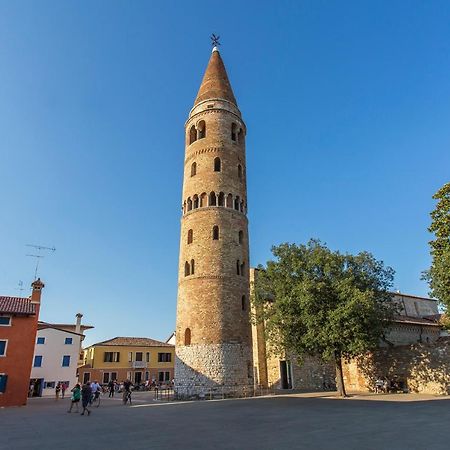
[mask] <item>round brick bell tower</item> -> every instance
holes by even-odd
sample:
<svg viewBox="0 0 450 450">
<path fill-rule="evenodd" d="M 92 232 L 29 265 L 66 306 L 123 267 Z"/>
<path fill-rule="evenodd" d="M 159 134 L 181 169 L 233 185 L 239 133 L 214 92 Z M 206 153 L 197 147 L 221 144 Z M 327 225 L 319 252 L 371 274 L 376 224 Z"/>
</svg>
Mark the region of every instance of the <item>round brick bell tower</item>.
<svg viewBox="0 0 450 450">
<path fill-rule="evenodd" d="M 219 50 L 214 46 L 201 86 L 185 126 L 186 145 L 185 151 L 178 288 L 176 338 L 175 385 L 177 397 L 201 397 L 216 393 L 232 396 L 248 393 L 253 383 L 249 290 L 249 258 L 245 146 L 246 129 L 239 110 Z"/>
</svg>

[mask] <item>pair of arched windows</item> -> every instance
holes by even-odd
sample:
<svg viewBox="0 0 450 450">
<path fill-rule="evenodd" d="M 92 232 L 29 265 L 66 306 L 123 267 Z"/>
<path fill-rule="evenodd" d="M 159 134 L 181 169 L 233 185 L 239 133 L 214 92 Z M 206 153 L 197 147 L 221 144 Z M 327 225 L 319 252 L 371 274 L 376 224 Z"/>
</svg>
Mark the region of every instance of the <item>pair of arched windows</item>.
<svg viewBox="0 0 450 450">
<path fill-rule="evenodd" d="M 202 139 L 206 137 L 206 124 L 204 120 L 202 120 L 196 125 L 198 126 L 192 125 L 189 131 L 189 145 L 193 143 L 197 140 Z"/>
<path fill-rule="evenodd" d="M 221 170 L 221 159 L 218 157 L 217 156 L 214 160 L 214 165 L 213 167 L 215 172 L 220 172 Z M 191 165 L 191 177 L 195 176 L 197 172 L 197 163 L 195 162 L 194 161 Z M 239 170 L 242 171 L 241 166 L 239 166 L 238 171 L 239 173 Z M 241 176 L 242 175 L 239 175 L 239 179 Z"/>
<path fill-rule="evenodd" d="M 195 271 L 195 262 L 193 258 L 190 263 L 187 260 L 185 263 L 185 276 L 194 275 Z"/>
<path fill-rule="evenodd" d="M 244 276 L 245 268 L 245 264 L 244 262 L 240 263 L 240 260 L 237 260 L 236 263 L 236 271 L 237 275 L 239 275 Z"/>
<path fill-rule="evenodd" d="M 215 225 L 212 230 L 212 239 L 215 240 L 219 240 L 219 227 L 216 225 Z M 189 229 L 187 235 L 187 244 L 191 244 L 193 241 L 193 229 Z"/>
</svg>

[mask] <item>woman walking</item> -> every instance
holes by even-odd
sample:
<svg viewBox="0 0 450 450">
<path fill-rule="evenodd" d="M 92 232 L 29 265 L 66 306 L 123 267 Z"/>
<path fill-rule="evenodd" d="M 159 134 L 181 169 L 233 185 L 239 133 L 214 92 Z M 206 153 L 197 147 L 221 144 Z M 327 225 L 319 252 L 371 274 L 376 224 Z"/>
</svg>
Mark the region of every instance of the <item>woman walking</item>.
<svg viewBox="0 0 450 450">
<path fill-rule="evenodd" d="M 79 411 L 79 407 L 78 407 L 81 396 L 81 391 L 80 384 L 76 384 L 74 388 L 70 391 L 72 392 L 70 410 L 69 408 L 68 413 L 71 413 L 74 403 L 76 406 L 76 410 L 77 414 Z"/>
</svg>

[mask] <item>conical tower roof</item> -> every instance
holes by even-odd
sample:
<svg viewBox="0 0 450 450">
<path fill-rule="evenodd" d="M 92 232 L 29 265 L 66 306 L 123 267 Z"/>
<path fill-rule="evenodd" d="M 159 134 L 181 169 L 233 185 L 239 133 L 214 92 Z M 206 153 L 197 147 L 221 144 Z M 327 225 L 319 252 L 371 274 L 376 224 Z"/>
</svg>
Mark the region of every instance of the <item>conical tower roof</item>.
<svg viewBox="0 0 450 450">
<path fill-rule="evenodd" d="M 214 47 L 203 78 L 201 85 L 194 103 L 194 106 L 205 100 L 218 98 L 227 100 L 238 106 L 232 90 L 223 61 L 217 48 L 218 47 Z"/>
</svg>

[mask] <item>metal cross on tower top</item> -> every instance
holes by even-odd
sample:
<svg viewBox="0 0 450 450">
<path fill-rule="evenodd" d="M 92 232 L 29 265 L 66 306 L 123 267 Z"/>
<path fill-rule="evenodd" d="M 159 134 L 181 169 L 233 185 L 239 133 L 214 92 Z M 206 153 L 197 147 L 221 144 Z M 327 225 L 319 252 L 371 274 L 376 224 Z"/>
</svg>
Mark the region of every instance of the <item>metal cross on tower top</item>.
<svg viewBox="0 0 450 450">
<path fill-rule="evenodd" d="M 210 38 L 212 42 L 212 46 L 215 47 L 220 45 L 219 38 L 220 40 L 220 36 L 217 36 L 213 33 Z"/>
</svg>

